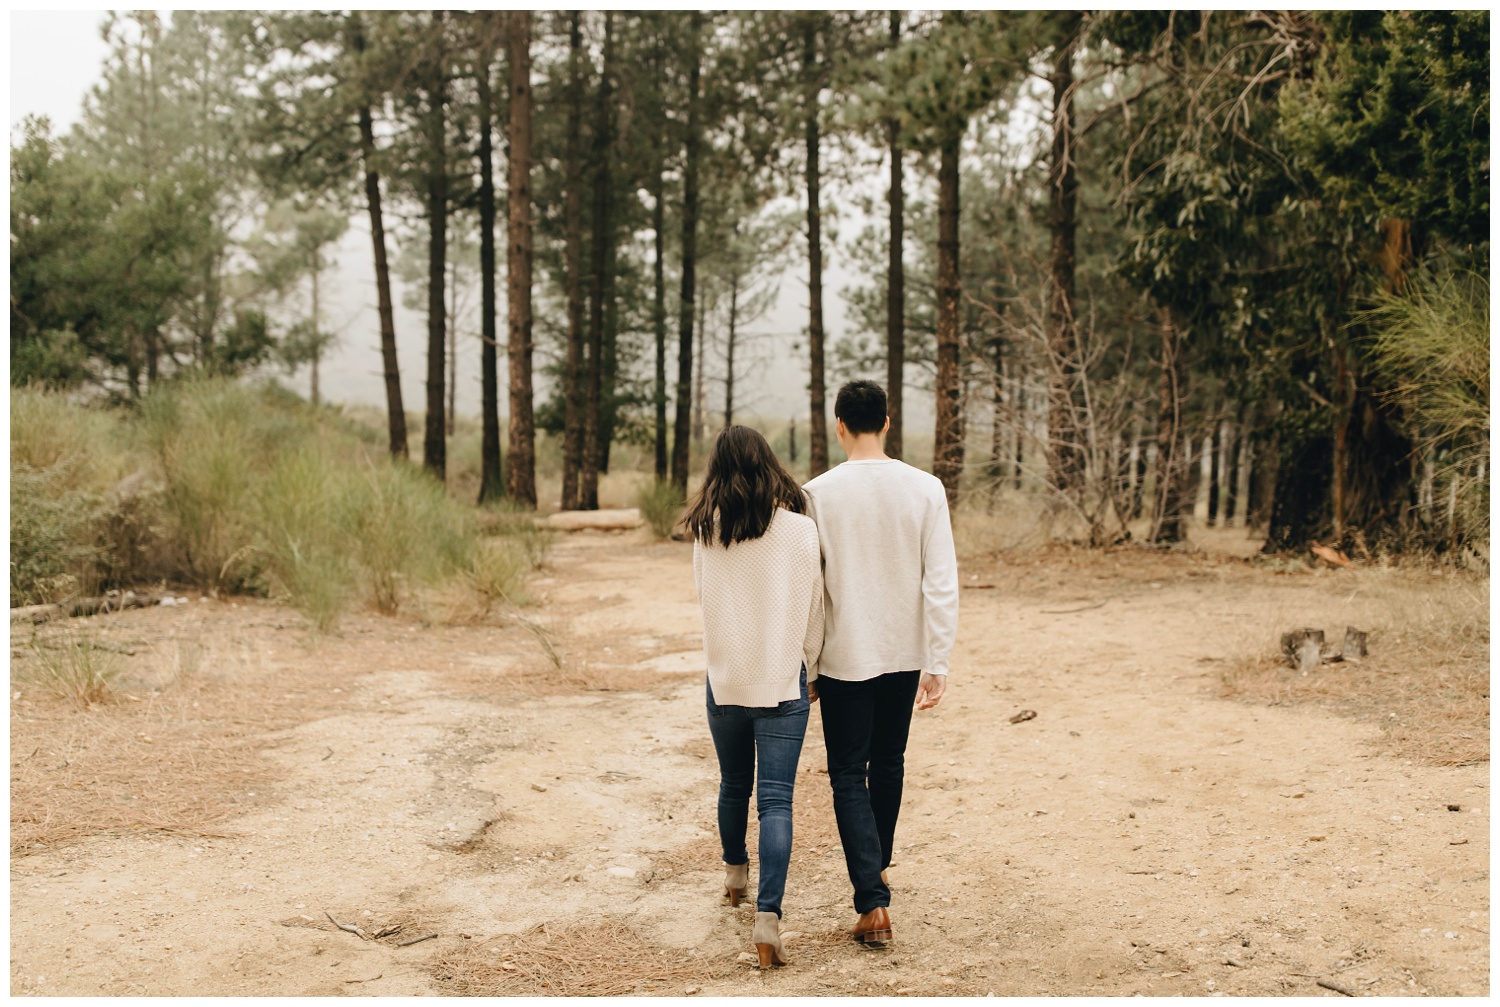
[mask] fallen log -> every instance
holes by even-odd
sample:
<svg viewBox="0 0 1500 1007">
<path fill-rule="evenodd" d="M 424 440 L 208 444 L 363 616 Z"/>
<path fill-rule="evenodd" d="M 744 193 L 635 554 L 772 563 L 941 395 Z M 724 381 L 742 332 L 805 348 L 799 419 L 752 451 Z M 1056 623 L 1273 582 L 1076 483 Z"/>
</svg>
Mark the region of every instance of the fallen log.
<svg viewBox="0 0 1500 1007">
<path fill-rule="evenodd" d="M 627 530 L 639 527 L 644 523 L 638 508 L 587 511 L 559 511 L 538 521 L 546 527 L 563 531 L 596 530 Z"/>
</svg>

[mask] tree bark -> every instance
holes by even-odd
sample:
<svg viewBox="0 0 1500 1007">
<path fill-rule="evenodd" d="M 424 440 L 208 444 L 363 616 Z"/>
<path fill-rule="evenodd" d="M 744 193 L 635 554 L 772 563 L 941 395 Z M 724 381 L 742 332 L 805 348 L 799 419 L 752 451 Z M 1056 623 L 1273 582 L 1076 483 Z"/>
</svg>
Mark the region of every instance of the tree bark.
<svg viewBox="0 0 1500 1007">
<path fill-rule="evenodd" d="M 446 327 L 448 344 L 446 360 L 447 364 L 445 420 L 445 435 L 451 438 L 455 432 L 456 420 L 456 389 L 458 282 L 458 265 L 456 260 L 450 260 L 448 266 L 448 306 Z"/>
<path fill-rule="evenodd" d="M 1065 41 L 1059 46 L 1051 79 L 1053 132 L 1048 184 L 1049 198 L 1048 228 L 1050 233 L 1049 300 L 1046 327 L 1050 359 L 1047 460 L 1050 483 L 1057 492 L 1068 495 L 1079 488 L 1082 431 L 1074 429 L 1074 370 L 1079 364 L 1077 356 L 1075 296 L 1077 178 L 1073 140 L 1075 116 L 1073 99 L 1074 81 L 1072 61 L 1082 14 L 1069 13 L 1064 21 Z"/>
<path fill-rule="evenodd" d="M 320 271 L 315 250 L 313 267 L 311 273 L 311 331 L 313 339 L 312 346 L 310 385 L 311 404 L 316 408 L 320 403 L 319 363 L 322 350 L 318 343 L 320 318 L 319 287 Z"/>
<path fill-rule="evenodd" d="M 606 261 L 604 290 L 605 304 L 600 409 L 599 459 L 598 470 L 600 475 L 609 473 L 611 450 L 616 423 L 617 405 L 616 391 L 618 368 L 617 340 L 618 334 L 619 302 L 616 293 L 618 270 L 618 244 L 612 231 Z"/>
<path fill-rule="evenodd" d="M 376 278 L 383 369 L 387 403 L 389 452 L 394 457 L 408 458 L 406 419 L 399 374 L 389 267 L 386 249 L 379 176 L 373 164 L 374 154 L 373 124 L 370 106 L 366 104 L 359 108 L 361 151 L 365 177 L 365 190 L 370 221 Z"/>
<path fill-rule="evenodd" d="M 511 11 L 507 40 L 509 71 L 509 124 L 507 261 L 509 341 L 508 349 L 510 416 L 507 490 L 514 501 L 529 508 L 536 508 L 535 461 L 532 371 L 533 339 L 532 297 L 531 138 L 532 105 L 530 44 L 531 38 L 530 11 Z"/>
<path fill-rule="evenodd" d="M 820 70 L 818 66 L 817 23 L 818 14 L 808 12 L 805 16 L 803 58 L 807 82 L 805 121 L 807 212 L 809 258 L 809 317 L 810 385 L 809 477 L 815 477 L 828 469 L 822 290 L 822 262 L 820 204 L 819 148 L 820 144 L 819 119 Z"/>
<path fill-rule="evenodd" d="M 886 121 L 890 163 L 890 180 L 888 193 L 890 241 L 887 284 L 887 391 L 890 426 L 885 442 L 885 453 L 892 458 L 901 458 L 903 449 L 904 331 L 904 263 L 903 259 L 904 227 L 903 153 L 899 140 L 899 126 L 894 118 Z M 890 41 L 892 50 L 897 48 L 900 39 L 901 11 L 889 11 Z"/>
<path fill-rule="evenodd" d="M 1223 512 L 1223 527 L 1227 528 L 1231 526 L 1238 510 L 1243 435 L 1240 422 L 1236 421 L 1227 431 L 1227 461 L 1225 467 L 1225 494 Z"/>
<path fill-rule="evenodd" d="M 653 325 L 655 340 L 655 367 L 653 392 L 654 418 L 655 476 L 658 481 L 666 479 L 668 472 L 668 446 L 666 412 L 666 324 L 664 246 L 664 205 L 666 138 L 667 121 L 664 104 L 661 48 L 658 34 L 653 55 L 653 66 L 658 94 L 660 117 L 656 142 L 656 161 L 654 173 L 652 226 L 654 238 L 653 280 L 654 284 Z"/>
<path fill-rule="evenodd" d="M 700 41 L 702 14 L 696 10 L 690 17 L 688 109 L 685 134 L 684 193 L 682 228 L 682 261 L 679 315 L 679 342 L 671 478 L 680 496 L 685 498 L 689 464 L 690 402 L 693 356 L 693 328 L 695 301 L 696 237 L 698 212 L 699 98 L 701 68 Z"/>
<path fill-rule="evenodd" d="M 1157 476 L 1150 542 L 1179 542 L 1186 534 L 1182 516 L 1186 467 L 1182 458 L 1181 410 L 1185 395 L 1185 370 L 1182 365 L 1180 338 L 1169 308 L 1162 307 L 1160 311 L 1161 360 L 1160 364 L 1161 380 L 1157 432 Z"/>
<path fill-rule="evenodd" d="M 564 157 L 564 213 L 567 320 L 567 349 L 564 379 L 564 431 L 561 506 L 566 511 L 579 509 L 579 479 L 583 453 L 584 406 L 581 379 L 585 361 L 583 309 L 582 248 L 582 184 L 579 146 L 582 123 L 583 84 L 580 64 L 582 48 L 581 13 L 575 10 L 570 14 L 567 98 L 568 105 Z"/>
<path fill-rule="evenodd" d="M 1221 495 L 1220 484 L 1223 468 L 1221 464 L 1221 455 L 1223 447 L 1222 423 L 1214 423 L 1209 450 L 1209 463 L 1210 467 L 1206 521 L 1207 527 L 1215 527 L 1218 522 Z"/>
<path fill-rule="evenodd" d="M 694 383 L 693 412 L 691 440 L 701 443 L 704 437 L 705 419 L 705 391 L 704 370 L 707 348 L 707 338 L 706 321 L 708 298 L 706 294 L 698 298 L 696 329 L 698 333 L 699 350 L 695 362 L 696 373 Z"/>
<path fill-rule="evenodd" d="M 584 398 L 583 453 L 580 478 L 579 507 L 586 510 L 598 509 L 598 480 L 602 457 L 601 437 L 603 422 L 604 335 L 606 300 L 606 276 L 609 261 L 610 219 L 611 80 L 613 53 L 613 12 L 606 12 L 603 61 L 596 102 L 593 152 L 594 166 L 594 207 L 591 249 L 590 309 L 587 374 Z"/>
<path fill-rule="evenodd" d="M 961 432 L 961 382 L 959 368 L 959 302 L 960 298 L 959 251 L 960 174 L 959 161 L 961 134 L 955 133 L 944 139 L 941 147 L 939 171 L 937 263 L 936 368 L 935 392 L 936 402 L 933 472 L 944 485 L 950 507 L 956 506 L 963 463 L 963 444 Z"/>
<path fill-rule="evenodd" d="M 446 306 L 444 295 L 446 263 L 447 166 L 445 107 L 447 85 L 446 54 L 442 39 L 444 29 L 442 12 L 432 12 L 433 43 L 436 48 L 428 88 L 429 109 L 427 119 L 429 252 L 428 301 L 428 347 L 424 452 L 424 466 L 441 481 L 446 478 L 445 396 L 445 336 Z"/>
<path fill-rule="evenodd" d="M 725 391 L 724 424 L 726 428 L 733 424 L 735 372 L 735 352 L 738 296 L 740 280 L 737 264 L 731 271 L 730 280 L 730 301 L 727 327 L 725 361 Z M 737 241 L 737 221 L 734 225 L 735 237 Z"/>
<path fill-rule="evenodd" d="M 481 476 L 478 502 L 482 504 L 496 501 L 505 494 L 498 408 L 497 311 L 495 225 L 496 210 L 493 171 L 493 97 L 490 78 L 491 49 L 489 41 L 492 19 L 500 16 L 491 12 L 480 13 L 482 35 L 485 39 L 477 72 L 480 129 L 479 148 L 480 185 L 479 198 L 481 287 L 481 368 L 482 390 L 481 417 Z"/>
</svg>

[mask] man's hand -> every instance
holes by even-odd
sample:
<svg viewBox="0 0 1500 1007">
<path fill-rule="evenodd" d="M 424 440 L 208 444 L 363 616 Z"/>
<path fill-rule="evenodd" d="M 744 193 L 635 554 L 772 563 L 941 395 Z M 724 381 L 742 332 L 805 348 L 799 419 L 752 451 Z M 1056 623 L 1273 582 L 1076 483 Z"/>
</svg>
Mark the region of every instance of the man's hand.
<svg viewBox="0 0 1500 1007">
<path fill-rule="evenodd" d="M 946 675 L 935 675 L 923 672 L 920 679 L 916 697 L 915 709 L 919 711 L 930 709 L 936 706 L 944 693 L 946 682 Z"/>
</svg>

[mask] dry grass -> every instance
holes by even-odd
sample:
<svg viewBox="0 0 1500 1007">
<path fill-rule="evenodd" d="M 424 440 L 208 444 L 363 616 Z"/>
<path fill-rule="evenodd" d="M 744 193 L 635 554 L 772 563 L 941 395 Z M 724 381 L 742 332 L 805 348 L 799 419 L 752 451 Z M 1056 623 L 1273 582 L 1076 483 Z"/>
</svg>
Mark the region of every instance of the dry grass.
<svg viewBox="0 0 1500 1007">
<path fill-rule="evenodd" d="M 727 964 L 648 942 L 636 932 L 607 921 L 596 924 L 540 925 L 520 934 L 465 946 L 431 961 L 427 966 L 444 991 L 454 995 L 613 996 L 653 993 L 676 996 L 685 982 L 702 982 L 729 974 Z"/>
<path fill-rule="evenodd" d="M 261 672 L 256 661 L 227 641 L 212 646 L 190 639 L 169 641 L 138 656 L 122 658 L 125 666 L 115 703 L 84 707 L 22 685 L 11 721 L 11 851 L 16 858 L 87 836 L 127 830 L 210 836 L 224 834 L 220 823 L 258 802 L 254 795 L 269 775 L 259 751 L 264 733 L 316 718 L 323 710 L 302 691 L 296 675 Z M 213 681 L 197 677 L 192 672 L 205 661 L 218 672 Z"/>
<path fill-rule="evenodd" d="M 1245 656 L 1223 674 L 1223 695 L 1240 700 L 1271 704 L 1315 703 L 1381 726 L 1385 746 L 1393 753 L 1432 765 L 1465 765 L 1489 761 L 1489 596 L 1487 581 L 1462 574 L 1409 570 L 1368 570 L 1339 575 L 1349 589 L 1313 611 L 1290 613 L 1270 632 L 1244 643 Z M 1370 656 L 1362 662 L 1330 664 L 1304 676 L 1279 661 L 1277 638 L 1281 631 L 1303 625 L 1325 628 L 1333 642 L 1341 641 L 1344 625 L 1370 631 Z"/>
</svg>

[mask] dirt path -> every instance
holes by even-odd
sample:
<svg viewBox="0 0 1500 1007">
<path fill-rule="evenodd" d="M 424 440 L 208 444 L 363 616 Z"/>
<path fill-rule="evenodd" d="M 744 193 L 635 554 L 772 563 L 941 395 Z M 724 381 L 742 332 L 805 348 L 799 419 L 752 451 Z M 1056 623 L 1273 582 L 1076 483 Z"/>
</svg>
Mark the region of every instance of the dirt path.
<svg viewBox="0 0 1500 1007">
<path fill-rule="evenodd" d="M 341 638 L 307 650 L 268 606 L 214 604 L 114 615 L 111 632 L 162 640 L 192 627 L 260 655 L 233 675 L 212 659 L 204 673 L 218 690 L 258 688 L 290 704 L 284 723 L 246 736 L 258 780 L 228 794 L 235 811 L 208 835 L 112 834 L 45 846 L 12 860 L 12 992 L 19 994 L 386 995 L 608 991 L 609 956 L 560 964 L 544 947 L 617 941 L 613 979 L 656 994 L 1326 994 L 1319 977 L 1359 993 L 1480 995 L 1488 993 L 1488 765 L 1428 769 L 1382 753 L 1375 728 L 1314 710 L 1247 706 L 1215 698 L 1218 670 L 1244 642 L 1241 630 L 1326 603 L 1329 583 L 1198 561 L 1053 570 L 1043 563 L 966 566 L 960 634 L 948 698 L 914 723 L 893 883 L 894 949 L 864 953 L 838 937 L 853 915 L 831 818 L 818 713 L 812 717 L 798 795 L 798 834 L 785 909 L 793 967 L 763 975 L 742 964 L 753 908 L 722 907 L 712 813 L 717 774 L 703 723 L 697 616 L 687 547 L 583 533 L 557 544 L 525 627 L 436 629 L 371 617 L 352 620 Z M 13 766 L 45 718 L 21 701 L 12 708 Z M 366 927 L 403 924 L 396 937 L 370 942 L 332 929 L 322 911 Z M 403 949 L 394 942 L 429 931 L 442 936 Z M 1013 726 L 1007 717 L 1024 707 L 1038 717 Z"/>
</svg>

